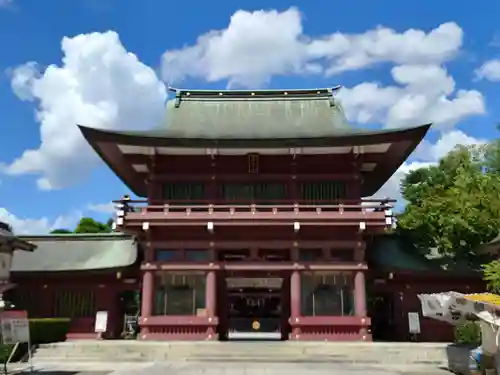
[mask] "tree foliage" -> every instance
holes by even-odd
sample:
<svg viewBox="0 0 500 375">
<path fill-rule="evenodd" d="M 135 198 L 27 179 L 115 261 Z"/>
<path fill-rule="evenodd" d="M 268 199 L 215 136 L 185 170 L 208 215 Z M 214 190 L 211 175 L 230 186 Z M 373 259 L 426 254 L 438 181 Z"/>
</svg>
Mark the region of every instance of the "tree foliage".
<svg viewBox="0 0 500 375">
<path fill-rule="evenodd" d="M 83 217 L 85 218 L 81 218 L 74 231 L 67 229 L 56 229 L 51 232 L 53 234 L 63 234 L 78 233 L 82 234 L 85 233 L 89 234 L 94 233 L 108 233 L 112 232 L 112 224 L 114 220 L 110 219 L 105 223 L 100 222 L 88 217 Z"/>
<path fill-rule="evenodd" d="M 474 250 L 481 244 L 490 240 L 499 233 L 500 205 L 500 152 L 497 142 L 483 146 L 459 146 L 442 159 L 437 165 L 412 171 L 404 178 L 401 185 L 403 198 L 408 202 L 403 213 L 398 218 L 398 231 L 410 237 L 421 250 L 435 249 L 440 253 L 454 259 L 471 259 L 475 257 Z"/>
<path fill-rule="evenodd" d="M 487 284 L 489 290 L 494 293 L 500 293 L 500 260 L 495 260 L 483 266 L 483 277 Z"/>
<path fill-rule="evenodd" d="M 107 223 L 102 223 L 91 218 L 85 217 L 80 220 L 80 221 L 75 229 L 74 233 L 107 233 L 111 232 L 111 226 Z"/>
<path fill-rule="evenodd" d="M 62 229 L 56 229 L 51 231 L 50 233 L 53 234 L 69 234 L 74 232 L 70 231 L 72 230 L 66 229 L 60 228 Z"/>
</svg>

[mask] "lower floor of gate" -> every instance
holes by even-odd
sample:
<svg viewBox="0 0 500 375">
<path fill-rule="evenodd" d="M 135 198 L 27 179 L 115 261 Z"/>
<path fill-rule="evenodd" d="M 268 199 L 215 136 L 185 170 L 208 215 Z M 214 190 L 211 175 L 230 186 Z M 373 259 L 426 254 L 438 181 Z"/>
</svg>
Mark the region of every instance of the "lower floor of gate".
<svg viewBox="0 0 500 375">
<path fill-rule="evenodd" d="M 287 340 L 290 331 L 288 319 L 290 314 L 289 297 L 290 292 L 288 284 L 283 277 L 271 276 L 264 277 L 229 277 L 225 278 L 223 287 L 224 291 L 221 296 L 225 301 L 219 301 L 219 307 L 221 324 L 219 326 L 219 336 L 221 340 Z"/>
</svg>

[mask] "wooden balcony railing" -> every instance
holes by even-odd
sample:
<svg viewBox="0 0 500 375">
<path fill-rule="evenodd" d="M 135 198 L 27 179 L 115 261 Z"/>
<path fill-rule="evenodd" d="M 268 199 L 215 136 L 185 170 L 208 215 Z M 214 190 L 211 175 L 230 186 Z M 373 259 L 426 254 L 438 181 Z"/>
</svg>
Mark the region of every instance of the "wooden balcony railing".
<svg viewBox="0 0 500 375">
<path fill-rule="evenodd" d="M 183 202 L 178 202 L 160 205 L 151 205 L 144 201 L 123 199 L 113 202 L 117 204 L 117 226 L 139 226 L 147 222 L 147 226 L 152 225 L 168 226 L 177 225 L 197 225 L 210 223 L 218 225 L 285 225 L 290 224 L 297 225 L 359 225 L 361 230 L 370 225 L 390 227 L 393 223 L 392 200 L 383 200 L 343 201 L 336 204 L 215 204 L 202 204 Z"/>
</svg>

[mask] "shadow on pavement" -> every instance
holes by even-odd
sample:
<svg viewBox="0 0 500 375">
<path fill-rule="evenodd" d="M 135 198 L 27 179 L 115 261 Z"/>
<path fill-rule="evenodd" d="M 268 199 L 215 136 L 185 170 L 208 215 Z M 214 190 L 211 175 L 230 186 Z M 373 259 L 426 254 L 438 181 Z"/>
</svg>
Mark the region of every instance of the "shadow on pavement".
<svg viewBox="0 0 500 375">
<path fill-rule="evenodd" d="M 109 373 L 111 371 L 69 371 L 55 370 L 57 371 L 49 370 L 37 370 L 31 371 L 28 369 L 26 370 L 9 372 L 9 375 L 19 374 L 26 375 L 30 374 L 35 375 L 105 375 Z"/>
</svg>

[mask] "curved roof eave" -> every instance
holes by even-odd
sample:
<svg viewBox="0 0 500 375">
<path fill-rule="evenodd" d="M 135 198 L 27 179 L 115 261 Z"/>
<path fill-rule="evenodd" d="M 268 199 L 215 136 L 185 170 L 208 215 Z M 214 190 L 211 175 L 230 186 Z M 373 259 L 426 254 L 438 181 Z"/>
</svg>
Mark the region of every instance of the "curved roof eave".
<svg viewBox="0 0 500 375">
<path fill-rule="evenodd" d="M 123 168 L 112 161 L 106 154 L 100 143 L 108 143 L 151 147 L 228 148 L 246 147 L 251 148 L 323 147 L 342 146 L 357 146 L 373 144 L 406 142 L 405 147 L 399 147 L 397 151 L 383 166 L 370 173 L 370 179 L 362 188 L 362 196 L 369 196 L 374 195 L 408 157 L 414 150 L 424 137 L 432 124 L 426 124 L 413 127 L 373 131 L 359 131 L 314 138 L 250 139 L 197 139 L 167 138 L 162 136 L 156 131 L 134 132 L 104 130 L 78 125 L 83 135 L 91 146 L 113 171 L 131 190 L 133 194 L 144 198 L 147 194 L 144 182 L 139 180 L 129 173 L 124 173 Z"/>
<path fill-rule="evenodd" d="M 396 142 L 402 140 L 418 139 L 417 145 L 425 135 L 432 124 L 427 124 L 414 127 L 382 130 L 354 130 L 341 133 L 327 134 L 321 137 L 307 138 L 285 138 L 263 139 L 259 138 L 237 139 L 225 138 L 221 139 L 168 137 L 168 132 L 162 131 L 116 131 L 99 129 L 78 125 L 82 133 L 90 144 L 97 142 L 106 142 L 129 145 L 156 147 L 223 148 L 236 148 L 240 147 L 259 148 L 311 147 L 321 147 L 347 145 L 361 145 Z"/>
</svg>

